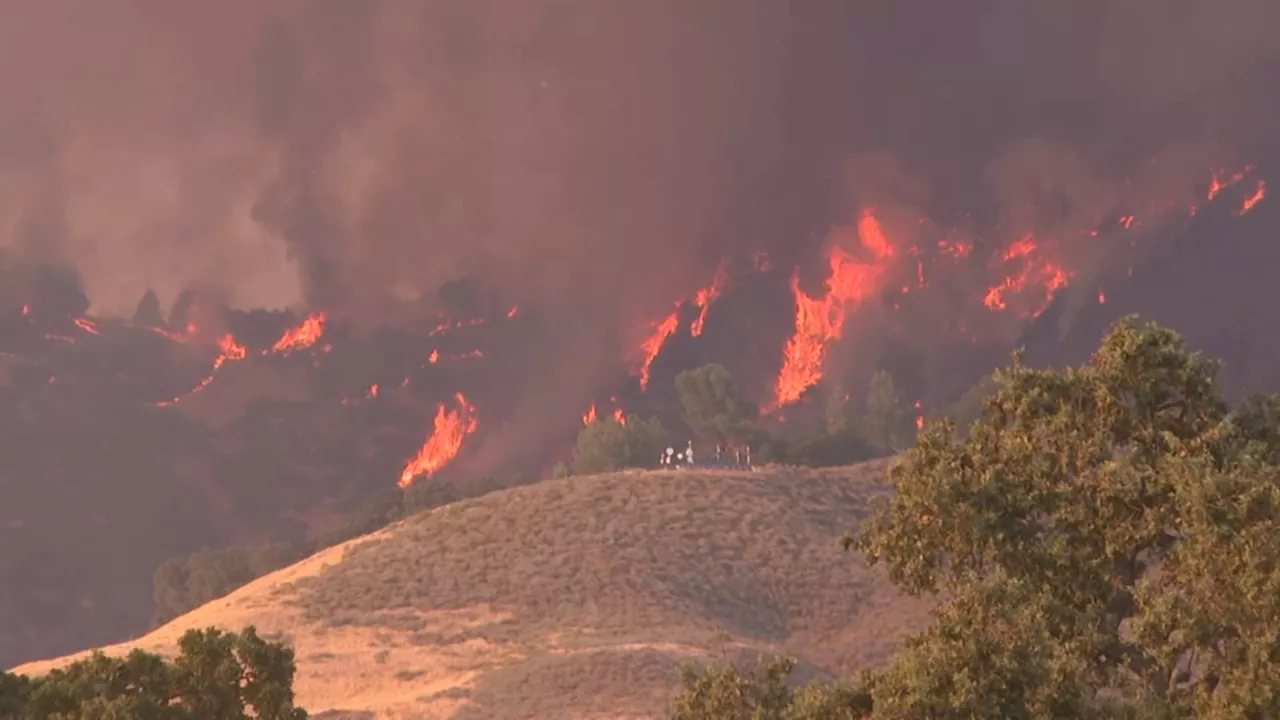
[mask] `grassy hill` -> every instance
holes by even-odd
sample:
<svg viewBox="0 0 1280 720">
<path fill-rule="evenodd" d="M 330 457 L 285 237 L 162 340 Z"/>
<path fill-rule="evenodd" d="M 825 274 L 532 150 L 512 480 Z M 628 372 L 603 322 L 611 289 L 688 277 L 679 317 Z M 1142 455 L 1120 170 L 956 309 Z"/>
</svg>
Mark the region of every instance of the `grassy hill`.
<svg viewBox="0 0 1280 720">
<path fill-rule="evenodd" d="M 298 651 L 298 699 L 315 714 L 341 710 L 331 717 L 644 717 L 662 714 L 676 679 L 675 664 L 684 659 L 732 659 L 762 651 L 795 654 L 808 674 L 827 675 L 886 660 L 903 631 L 920 625 L 928 610 L 922 602 L 904 599 L 838 544 L 840 535 L 861 520 L 869 497 L 883 490 L 884 461 L 844 468 L 763 470 L 754 473 L 636 472 L 570 478 L 505 490 L 424 513 L 255 581 L 136 640 L 104 649 L 111 654 L 137 647 L 168 653 L 187 628 L 214 625 L 235 629 L 251 623 L 270 636 L 288 638 Z M 40 673 L 73 657 L 19 666 L 17 672 Z"/>
</svg>

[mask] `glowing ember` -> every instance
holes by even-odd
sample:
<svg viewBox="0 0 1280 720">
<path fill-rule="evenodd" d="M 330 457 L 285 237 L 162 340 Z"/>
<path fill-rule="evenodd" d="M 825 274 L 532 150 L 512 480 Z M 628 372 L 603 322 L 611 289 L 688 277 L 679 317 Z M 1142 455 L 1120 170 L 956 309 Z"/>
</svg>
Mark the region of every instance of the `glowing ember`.
<svg viewBox="0 0 1280 720">
<path fill-rule="evenodd" d="M 838 245 L 832 244 L 829 251 L 830 273 L 823 298 L 812 298 L 800 289 L 798 273 L 792 276 L 791 287 L 796 303 L 795 332 L 784 348 L 784 362 L 775 384 L 775 401 L 767 410 L 771 411 L 798 400 L 804 392 L 821 380 L 823 373 L 822 368 L 828 345 L 841 337 L 847 312 L 851 304 L 857 304 L 875 292 L 890 260 L 896 254 L 888 242 L 878 221 L 870 211 L 865 211 L 856 226 L 856 236 L 869 260 L 863 261 L 856 259 Z M 837 228 L 834 234 L 844 236 L 848 234 L 849 228 Z"/>
<path fill-rule="evenodd" d="M 972 254 L 973 246 L 971 243 L 952 241 L 944 239 L 940 241 L 936 244 L 943 255 L 956 259 L 963 259 L 968 257 Z"/>
<path fill-rule="evenodd" d="M 723 261 L 717 269 L 711 285 L 698 290 L 694 295 L 693 304 L 699 308 L 699 315 L 692 323 L 690 327 L 690 336 L 697 337 L 702 334 L 708 312 L 712 303 L 719 297 L 727 281 L 727 269 Z"/>
<path fill-rule="evenodd" d="M 73 322 L 81 329 L 94 335 L 102 335 L 96 324 L 86 318 L 75 318 Z"/>
<path fill-rule="evenodd" d="M 679 325 L 679 307 L 653 325 L 653 330 L 646 340 L 641 344 L 641 359 L 636 371 L 639 377 L 639 383 L 642 391 L 646 389 L 650 379 L 651 365 L 661 351 L 666 339 L 675 333 Z"/>
<path fill-rule="evenodd" d="M 433 350 L 428 357 L 428 362 L 431 364 L 435 364 L 439 361 L 440 355 L 439 350 Z"/>
<path fill-rule="evenodd" d="M 455 395 L 458 408 L 452 411 L 447 410 L 444 404 L 439 405 L 433 424 L 433 430 L 414 458 L 407 463 L 402 472 L 398 485 L 403 488 L 410 486 L 416 478 L 424 476 L 429 477 L 452 461 L 458 454 L 466 437 L 475 432 L 478 428 L 475 409 L 460 392 Z"/>
<path fill-rule="evenodd" d="M 767 252 L 760 250 L 752 254 L 752 263 L 754 268 L 759 272 L 767 272 L 772 269 L 772 264 Z"/>
<path fill-rule="evenodd" d="M 456 321 L 445 321 L 437 325 L 428 335 L 428 337 L 436 336 L 448 331 L 453 330 L 481 325 L 485 322 L 483 318 L 477 318 L 473 319 Z M 509 313 L 508 317 L 513 316 Z"/>
<path fill-rule="evenodd" d="M 308 316 L 300 325 L 285 332 L 272 348 L 263 354 L 285 354 L 310 347 L 317 343 L 323 335 L 327 317 L 326 313 L 320 312 Z"/>
</svg>

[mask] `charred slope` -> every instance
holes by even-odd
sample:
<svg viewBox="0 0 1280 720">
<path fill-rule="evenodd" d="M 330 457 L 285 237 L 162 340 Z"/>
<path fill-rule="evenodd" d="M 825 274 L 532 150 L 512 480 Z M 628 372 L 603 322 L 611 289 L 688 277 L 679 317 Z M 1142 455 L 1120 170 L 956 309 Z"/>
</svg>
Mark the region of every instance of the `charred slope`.
<svg viewBox="0 0 1280 720">
<path fill-rule="evenodd" d="M 331 330 L 341 349 L 304 348 L 290 355 L 262 356 L 260 345 L 246 359 L 225 362 L 211 377 L 209 342 L 181 342 L 156 330 L 116 321 L 63 318 L 34 310 L 7 317 L 0 366 L 0 518 L 0 665 L 92 645 L 145 631 L 152 615 L 152 574 L 161 562 L 202 548 L 298 539 L 321 532 L 359 500 L 395 483 L 402 465 L 429 433 L 436 398 L 432 387 L 453 387 L 465 380 L 466 368 L 426 366 L 421 340 L 402 333 L 356 339 Z M 374 395 L 369 389 L 382 377 L 396 377 L 386 392 Z M 414 382 L 400 385 L 407 377 L 403 359 L 414 359 Z M 274 337 L 297 318 L 278 317 Z M 215 378 L 206 387 L 172 404 L 208 377 Z"/>
</svg>

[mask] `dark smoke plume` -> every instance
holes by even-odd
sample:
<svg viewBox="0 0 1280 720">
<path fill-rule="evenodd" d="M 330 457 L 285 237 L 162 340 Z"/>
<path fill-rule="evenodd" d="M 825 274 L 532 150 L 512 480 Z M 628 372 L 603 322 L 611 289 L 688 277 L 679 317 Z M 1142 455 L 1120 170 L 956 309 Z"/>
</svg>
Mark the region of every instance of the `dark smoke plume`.
<svg viewBox="0 0 1280 720">
<path fill-rule="evenodd" d="M 707 280 L 724 251 L 767 248 L 780 266 L 813 262 L 827 229 L 871 203 L 900 218 L 899 233 L 921 237 L 959 225 L 979 237 L 1029 223 L 1045 233 L 1123 209 L 1164 186 L 1189 193 L 1210 166 L 1257 142 L 1280 86 L 1240 88 L 1251 69 L 1278 62 L 1280 5 L 1269 0 L 1084 0 L 1056 3 L 1015 0 L 856 2 L 845 0 L 428 0 L 175 3 L 162 0 L 16 0 L 0 6 L 0 243 L 28 256 L 75 267 L 96 309 L 129 313 L 149 287 L 167 304 L 183 289 L 199 287 L 241 307 L 307 304 L 360 320 L 378 320 L 404 301 L 430 297 L 441 284 L 468 278 L 577 321 L 556 340 L 558 357 L 584 357 L 573 369 L 547 358 L 542 365 L 573 375 L 586 365 L 615 361 L 654 315 Z M 1195 157 L 1149 169 L 1152 157 Z"/>
</svg>

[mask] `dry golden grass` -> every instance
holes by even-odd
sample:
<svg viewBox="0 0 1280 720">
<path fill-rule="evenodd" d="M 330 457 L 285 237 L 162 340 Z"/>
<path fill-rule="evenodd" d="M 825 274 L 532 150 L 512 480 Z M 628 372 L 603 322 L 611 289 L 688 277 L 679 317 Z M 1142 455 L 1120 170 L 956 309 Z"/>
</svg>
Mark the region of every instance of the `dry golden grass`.
<svg viewBox="0 0 1280 720">
<path fill-rule="evenodd" d="M 752 473 L 636 472 L 548 481 L 438 508 L 269 575 L 138 640 L 104 650 L 121 653 L 134 646 L 168 653 L 184 629 L 214 625 L 234 630 L 248 624 L 292 642 L 298 655 L 298 700 L 314 713 L 335 711 L 332 717 L 576 718 L 661 716 L 674 685 L 678 661 L 781 651 L 798 657 L 807 675 L 834 675 L 886 660 L 903 631 L 919 626 L 928 614 L 924 603 L 903 599 L 838 543 L 842 533 L 860 522 L 870 495 L 881 491 L 884 462 L 820 470 L 768 469 Z M 18 672 L 37 673 L 71 658 L 18 667 Z"/>
</svg>

